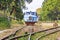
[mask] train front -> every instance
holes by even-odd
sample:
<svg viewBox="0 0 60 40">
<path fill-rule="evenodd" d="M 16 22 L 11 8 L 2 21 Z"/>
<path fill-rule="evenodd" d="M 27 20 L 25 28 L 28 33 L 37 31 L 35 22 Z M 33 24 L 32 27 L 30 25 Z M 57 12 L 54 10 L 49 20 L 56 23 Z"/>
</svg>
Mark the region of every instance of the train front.
<svg viewBox="0 0 60 40">
<path fill-rule="evenodd" d="M 24 20 L 27 26 L 29 25 L 33 25 L 38 21 L 38 17 L 36 12 L 30 12 L 32 11 L 28 12 L 25 12 L 24 15 Z"/>
</svg>

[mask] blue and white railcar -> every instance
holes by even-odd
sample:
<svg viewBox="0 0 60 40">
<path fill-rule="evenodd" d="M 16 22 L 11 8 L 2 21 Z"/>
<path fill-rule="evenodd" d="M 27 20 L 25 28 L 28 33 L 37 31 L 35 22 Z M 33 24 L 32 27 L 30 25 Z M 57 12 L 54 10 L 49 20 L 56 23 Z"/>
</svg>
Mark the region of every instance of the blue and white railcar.
<svg viewBox="0 0 60 40">
<path fill-rule="evenodd" d="M 38 21 L 38 17 L 36 12 L 30 12 L 32 11 L 28 12 L 25 12 L 24 15 L 24 20 L 27 25 L 36 23 Z"/>
</svg>

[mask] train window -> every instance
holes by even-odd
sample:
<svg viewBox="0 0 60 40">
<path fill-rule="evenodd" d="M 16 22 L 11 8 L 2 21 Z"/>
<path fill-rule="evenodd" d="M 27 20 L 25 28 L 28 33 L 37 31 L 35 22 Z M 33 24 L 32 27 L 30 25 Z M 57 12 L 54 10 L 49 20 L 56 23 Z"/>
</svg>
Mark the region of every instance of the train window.
<svg viewBox="0 0 60 40">
<path fill-rule="evenodd" d="M 34 15 L 34 12 L 32 12 L 31 15 Z"/>
<path fill-rule="evenodd" d="M 26 12 L 26 15 L 29 15 L 30 13 L 31 12 Z"/>
</svg>

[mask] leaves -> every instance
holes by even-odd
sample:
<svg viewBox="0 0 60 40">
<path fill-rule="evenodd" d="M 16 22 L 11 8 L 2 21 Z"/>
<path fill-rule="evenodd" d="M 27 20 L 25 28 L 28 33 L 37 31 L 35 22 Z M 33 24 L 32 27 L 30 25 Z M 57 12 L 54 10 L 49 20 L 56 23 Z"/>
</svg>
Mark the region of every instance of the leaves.
<svg viewBox="0 0 60 40">
<path fill-rule="evenodd" d="M 17 18 L 22 20 L 23 18 L 22 17 L 23 13 L 22 15 L 22 11 L 21 7 L 25 6 L 25 2 L 22 0 L 0 0 L 0 10 L 5 11 L 3 12 L 8 11 L 10 14 L 11 16 L 14 12 L 14 16 Z"/>
<path fill-rule="evenodd" d="M 58 15 L 60 15 L 59 12 L 60 14 L 60 1 L 56 0 L 44 0 L 42 8 L 42 13 L 41 14 L 42 20 L 53 20 L 57 19 Z"/>
</svg>

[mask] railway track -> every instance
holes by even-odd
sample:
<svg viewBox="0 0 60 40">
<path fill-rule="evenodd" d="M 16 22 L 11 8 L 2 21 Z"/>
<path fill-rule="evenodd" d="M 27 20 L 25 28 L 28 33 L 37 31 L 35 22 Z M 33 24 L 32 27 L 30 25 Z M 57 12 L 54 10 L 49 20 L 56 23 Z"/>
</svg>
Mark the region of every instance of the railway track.
<svg viewBox="0 0 60 40">
<path fill-rule="evenodd" d="M 60 31 L 60 28 L 56 28 L 51 30 L 45 31 L 45 35 L 39 36 L 41 37 L 36 38 L 36 40 L 40 40 L 42 38 L 51 34 L 53 34 Z"/>
<path fill-rule="evenodd" d="M 29 26 L 25 26 L 16 30 L 14 28 L 15 31 L 10 34 L 5 36 L 6 37 L 1 38 L 0 40 L 9 40 L 11 36 L 12 37 L 16 36 L 16 34 L 20 29 L 20 31 L 25 28 Z M 6 29 L 6 31 L 7 31 L 7 30 Z"/>
<path fill-rule="evenodd" d="M 5 30 L 4 32 L 6 32 L 7 35 L 1 37 L 0 40 L 6 40 L 9 39 L 10 36 L 13 36 L 14 37 L 18 31 L 21 30 L 26 27 L 25 26 L 21 28 L 19 28 L 17 29 L 15 28 L 13 30 L 11 29 L 10 30 Z M 14 30 L 14 32 L 12 32 L 10 30 L 12 30 L 12 31 Z M 7 34 L 7 31 L 9 34 Z M 9 33 L 10 32 L 10 33 Z"/>
<path fill-rule="evenodd" d="M 60 31 L 60 30 L 54 32 L 47 34 L 46 34 L 42 36 L 37 38 L 36 40 L 39 40 L 51 34 L 53 34 Z"/>
<path fill-rule="evenodd" d="M 33 32 L 33 33 L 31 33 L 31 35 L 37 34 L 36 33 L 41 33 L 41 32 L 45 32 L 47 34 L 43 35 L 37 38 L 36 38 L 36 40 L 39 40 L 41 38 L 46 36 L 55 33 L 55 32 L 59 32 L 60 31 L 60 26 L 59 27 L 51 28 L 50 29 L 43 30 L 42 31 L 41 30 L 37 32 Z M 26 34 L 22 36 L 16 36 L 8 40 L 14 40 L 19 38 L 26 37 L 26 36 L 29 36 L 30 34 Z M 30 37 L 31 37 L 31 36 Z"/>
</svg>

